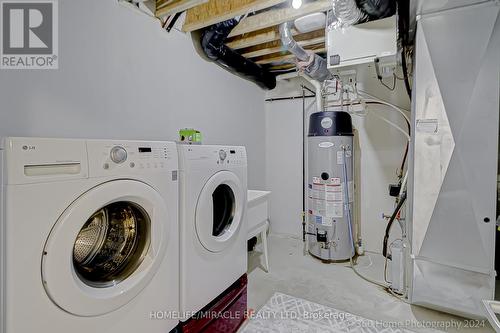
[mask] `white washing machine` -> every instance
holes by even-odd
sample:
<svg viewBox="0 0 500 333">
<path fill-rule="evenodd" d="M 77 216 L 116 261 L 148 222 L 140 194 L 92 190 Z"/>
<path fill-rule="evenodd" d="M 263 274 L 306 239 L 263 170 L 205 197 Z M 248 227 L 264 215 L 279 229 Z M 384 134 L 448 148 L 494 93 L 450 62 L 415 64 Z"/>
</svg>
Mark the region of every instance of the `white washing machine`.
<svg viewBox="0 0 500 333">
<path fill-rule="evenodd" d="M 180 295 L 180 312 L 185 315 L 201 310 L 246 273 L 247 267 L 247 249 L 245 220 L 247 187 L 247 162 L 246 151 L 244 147 L 197 145 L 178 145 L 180 180 L 180 252 L 181 256 Z"/>
<path fill-rule="evenodd" d="M 169 332 L 179 320 L 165 320 L 169 313 L 178 311 L 178 157 L 175 143 L 21 138 L 8 138 L 3 141 L 1 160 L 2 164 L 1 255 L 1 316 L 0 325 L 2 333 L 41 332 L 60 333 L 86 333 L 90 332 L 111 333 L 145 332 L 152 333 Z"/>
</svg>

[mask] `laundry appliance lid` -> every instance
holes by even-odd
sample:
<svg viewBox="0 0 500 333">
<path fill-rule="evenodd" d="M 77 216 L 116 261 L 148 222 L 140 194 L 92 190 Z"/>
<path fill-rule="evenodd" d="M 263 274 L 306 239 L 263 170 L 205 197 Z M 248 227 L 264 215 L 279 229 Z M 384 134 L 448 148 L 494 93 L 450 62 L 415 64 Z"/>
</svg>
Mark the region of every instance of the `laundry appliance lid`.
<svg viewBox="0 0 500 333">
<path fill-rule="evenodd" d="M 127 304 L 145 288 L 154 276 L 165 256 L 169 234 L 170 219 L 164 199 L 155 189 L 143 182 L 131 180 L 114 180 L 96 186 L 77 198 L 63 213 L 54 225 L 46 242 L 42 258 L 41 272 L 44 287 L 49 298 L 62 309 L 77 316 L 99 316 L 113 311 Z"/>
</svg>

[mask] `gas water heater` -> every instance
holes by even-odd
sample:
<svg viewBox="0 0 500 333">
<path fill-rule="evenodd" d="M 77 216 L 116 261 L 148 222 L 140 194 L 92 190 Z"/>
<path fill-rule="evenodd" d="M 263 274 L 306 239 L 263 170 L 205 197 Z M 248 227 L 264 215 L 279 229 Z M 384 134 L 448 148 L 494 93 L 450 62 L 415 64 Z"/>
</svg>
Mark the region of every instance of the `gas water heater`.
<svg viewBox="0 0 500 333">
<path fill-rule="evenodd" d="M 354 248 L 352 224 L 353 201 L 354 195 L 353 170 L 353 131 L 351 117 L 348 113 L 337 111 L 312 113 L 309 120 L 308 147 L 308 198 L 307 202 L 308 220 L 307 234 L 308 238 L 308 250 L 310 254 L 324 261 L 339 261 L 351 259 L 354 254 Z"/>
</svg>

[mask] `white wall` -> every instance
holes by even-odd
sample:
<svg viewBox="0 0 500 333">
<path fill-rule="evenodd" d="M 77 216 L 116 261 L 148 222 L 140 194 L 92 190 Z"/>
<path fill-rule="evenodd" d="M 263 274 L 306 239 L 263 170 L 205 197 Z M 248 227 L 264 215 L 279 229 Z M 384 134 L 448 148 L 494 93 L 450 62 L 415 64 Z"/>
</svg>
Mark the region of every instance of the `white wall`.
<svg viewBox="0 0 500 333">
<path fill-rule="evenodd" d="M 394 207 L 394 199 L 388 196 L 388 184 L 396 182 L 396 172 L 401 162 L 405 146 L 405 137 L 384 122 L 369 114 L 366 118 L 352 117 L 354 126 L 357 131 L 360 149 L 354 153 L 360 159 L 357 166 L 357 192 L 358 202 L 356 215 L 361 223 L 361 235 L 367 250 L 380 252 L 387 221 L 382 218 L 382 213 L 391 214 Z M 273 232 L 301 237 L 302 183 L 302 100 L 278 101 L 266 102 L 266 136 L 267 140 L 266 169 L 267 188 L 273 193 L 271 197 L 271 223 Z M 278 88 L 267 94 L 267 98 L 301 95 L 300 85 L 306 82 L 302 80 L 293 80 L 280 82 Z M 385 107 L 377 107 L 371 110 L 406 128 L 402 116 Z M 314 99 L 306 99 L 306 111 L 308 115 L 316 110 Z M 394 223 L 392 238 L 400 236 L 400 228 Z M 376 87 L 369 92 L 391 99 Z M 391 96 L 394 102 L 406 99 L 405 95 Z"/>
<path fill-rule="evenodd" d="M 160 29 L 158 21 L 124 7 L 113 0 L 59 0 L 59 41 L 60 57 L 59 70 L 25 71 L 16 70 L 0 70 L 0 136 L 30 136 L 176 140 L 178 128 L 193 127 L 202 131 L 205 144 L 219 144 L 246 145 L 249 158 L 249 187 L 264 188 L 264 172 L 265 118 L 263 108 L 264 92 L 254 84 L 232 75 L 215 65 L 202 60 L 195 51 L 189 36 L 176 31 L 168 34 Z"/>
<path fill-rule="evenodd" d="M 290 101 L 278 101 L 266 102 L 265 106 L 266 114 L 266 187 L 272 192 L 270 198 L 270 209 L 271 229 L 273 233 L 296 236 L 301 237 L 302 227 L 301 223 L 302 203 L 302 161 L 303 157 L 302 134 L 303 122 L 302 100 Z M 280 82 L 276 89 L 269 93 L 267 97 L 292 96 L 297 96 L 303 93 L 297 89 L 300 84 L 294 80 L 290 82 Z M 315 108 L 315 99 L 306 99 L 306 110 L 312 112 Z"/>
</svg>

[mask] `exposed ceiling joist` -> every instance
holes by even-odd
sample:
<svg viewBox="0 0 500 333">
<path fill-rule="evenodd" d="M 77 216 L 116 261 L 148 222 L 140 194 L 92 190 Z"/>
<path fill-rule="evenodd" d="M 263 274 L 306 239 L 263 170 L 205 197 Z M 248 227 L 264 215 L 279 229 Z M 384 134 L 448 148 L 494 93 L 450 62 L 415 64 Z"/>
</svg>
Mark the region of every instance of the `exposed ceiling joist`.
<svg viewBox="0 0 500 333">
<path fill-rule="evenodd" d="M 293 69 L 297 66 L 294 64 L 289 63 L 287 64 L 278 65 L 270 67 L 268 68 L 271 70 L 288 70 Z"/>
<path fill-rule="evenodd" d="M 156 2 L 156 6 L 158 9 L 169 4 L 172 4 L 170 3 L 177 1 L 175 0 L 157 0 Z"/>
<path fill-rule="evenodd" d="M 278 40 L 266 43 L 265 43 L 251 47 L 240 50 L 242 55 L 248 58 L 252 58 L 274 53 L 282 51 L 282 45 L 281 40 Z M 313 31 L 313 32 L 302 34 L 297 35 L 295 39 L 300 46 L 304 47 L 322 43 L 326 42 L 325 41 L 325 36 L 324 29 Z"/>
<path fill-rule="evenodd" d="M 186 18 L 183 27 L 183 31 L 188 32 L 196 30 L 242 15 L 257 11 L 277 5 L 288 0 L 209 0 L 208 2 L 196 7 L 192 8 L 187 11 Z"/>
<path fill-rule="evenodd" d="M 250 16 L 241 21 L 230 33 L 229 37 L 240 35 L 253 31 L 275 26 L 285 22 L 294 20 L 305 15 L 317 12 L 323 12 L 329 10 L 332 6 L 331 0 L 319 0 L 303 4 L 301 8 L 297 9 L 289 7 L 269 10 L 262 13 Z"/>
<path fill-rule="evenodd" d="M 279 53 L 275 53 L 273 54 L 264 56 L 254 59 L 254 61 L 258 64 L 262 65 L 269 64 L 275 62 L 280 62 L 294 59 L 295 57 L 293 54 L 289 53 L 285 54 Z M 306 49 L 311 51 L 315 53 L 321 53 L 326 52 L 326 49 L 324 44 L 318 44 Z"/>
<path fill-rule="evenodd" d="M 280 39 L 278 27 L 271 27 L 256 31 L 255 31 L 228 39 L 226 43 L 227 46 L 233 49 L 239 49 L 249 47 L 268 42 L 274 41 Z M 292 34 L 294 35 L 298 34 L 297 30 L 292 29 Z"/>
<path fill-rule="evenodd" d="M 156 17 L 162 17 L 170 15 L 177 13 L 182 12 L 188 9 L 199 5 L 207 2 L 210 0 L 158 0 L 156 3 Z"/>
</svg>

